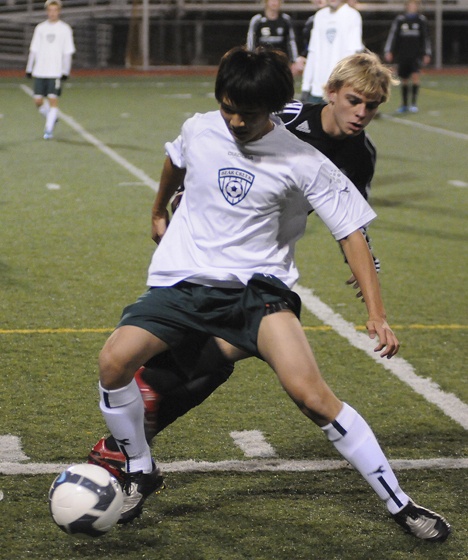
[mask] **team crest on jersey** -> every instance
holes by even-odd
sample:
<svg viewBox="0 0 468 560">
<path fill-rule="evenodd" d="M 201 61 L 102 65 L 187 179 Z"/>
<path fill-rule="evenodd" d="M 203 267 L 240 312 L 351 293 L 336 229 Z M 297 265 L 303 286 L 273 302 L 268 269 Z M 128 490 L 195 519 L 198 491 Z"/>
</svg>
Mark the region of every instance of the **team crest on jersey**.
<svg viewBox="0 0 468 560">
<path fill-rule="evenodd" d="M 52 43 L 54 42 L 55 38 L 55 34 L 47 34 L 46 36 L 47 42 Z"/>
<path fill-rule="evenodd" d="M 224 168 L 219 170 L 218 175 L 218 181 L 219 187 L 225 199 L 232 205 L 236 205 L 246 197 L 253 183 L 255 176 L 252 174 L 244 170 L 236 168 Z"/>
<path fill-rule="evenodd" d="M 334 42 L 337 32 L 338 31 L 334 28 L 331 28 L 326 30 L 326 37 L 329 43 L 331 44 Z"/>
</svg>

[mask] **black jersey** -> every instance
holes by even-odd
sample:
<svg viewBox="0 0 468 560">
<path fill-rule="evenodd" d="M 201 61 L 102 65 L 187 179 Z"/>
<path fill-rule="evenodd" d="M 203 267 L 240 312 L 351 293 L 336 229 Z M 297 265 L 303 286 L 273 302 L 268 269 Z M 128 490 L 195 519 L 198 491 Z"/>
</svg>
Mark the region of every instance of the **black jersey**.
<svg viewBox="0 0 468 560">
<path fill-rule="evenodd" d="M 302 35 L 302 45 L 301 56 L 307 57 L 310 40 L 311 32 L 312 32 L 315 15 L 314 14 L 308 18 L 305 23 L 303 28 Z"/>
<path fill-rule="evenodd" d="M 403 14 L 396 17 L 393 22 L 384 48 L 385 53 L 391 52 L 397 61 L 404 59 L 422 59 L 424 55 L 432 56 L 431 46 L 426 17 L 421 14 Z"/>
<path fill-rule="evenodd" d="M 251 50 L 258 46 L 270 46 L 281 50 L 287 54 L 292 63 L 298 58 L 298 52 L 293 25 L 290 16 L 281 12 L 276 20 L 270 20 L 265 15 L 257 14 L 251 19 L 247 36 L 247 47 Z"/>
<path fill-rule="evenodd" d="M 339 139 L 332 138 L 323 131 L 321 120 L 321 112 L 326 104 L 302 104 L 299 100 L 285 106 L 283 110 L 279 115 L 288 129 L 299 138 L 315 147 L 332 161 L 354 184 L 367 201 L 371 183 L 374 174 L 376 158 L 376 148 L 365 131 L 356 136 Z"/>
</svg>

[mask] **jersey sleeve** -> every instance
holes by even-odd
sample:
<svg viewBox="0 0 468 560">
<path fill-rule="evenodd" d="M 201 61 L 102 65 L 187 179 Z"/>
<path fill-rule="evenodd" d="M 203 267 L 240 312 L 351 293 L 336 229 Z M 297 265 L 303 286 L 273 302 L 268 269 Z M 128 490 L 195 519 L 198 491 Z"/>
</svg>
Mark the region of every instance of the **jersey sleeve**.
<svg viewBox="0 0 468 560">
<path fill-rule="evenodd" d="M 73 34 L 72 28 L 67 24 L 67 29 L 66 38 L 64 46 L 64 50 L 63 54 L 66 55 L 73 55 L 76 51 L 74 43 Z"/>
<path fill-rule="evenodd" d="M 246 44 L 248 50 L 254 50 L 256 46 L 256 39 L 258 23 L 261 18 L 261 14 L 257 14 L 251 18 L 248 29 L 247 33 Z"/>
<path fill-rule="evenodd" d="M 284 13 L 284 18 L 287 25 L 288 31 L 288 47 L 290 62 L 295 62 L 299 55 L 295 34 L 293 25 L 290 16 Z"/>
<path fill-rule="evenodd" d="M 165 149 L 166 153 L 169 157 L 174 165 L 182 169 L 185 169 L 187 165 L 186 158 L 186 147 L 189 143 L 191 138 L 198 132 L 200 127 L 197 125 L 201 122 L 202 114 L 197 113 L 185 121 L 182 127 L 180 135 L 172 142 L 167 142 L 165 145 Z"/>
<path fill-rule="evenodd" d="M 355 9 L 353 24 L 349 30 L 348 38 L 347 39 L 347 43 L 349 46 L 349 55 L 362 51 L 364 48 L 362 41 L 362 19 L 360 14 Z"/>
<path fill-rule="evenodd" d="M 165 149 L 166 153 L 169 157 L 174 165 L 179 168 L 185 169 L 186 165 L 185 157 L 184 152 L 184 142 L 181 134 L 172 142 L 167 142 L 165 145 Z"/>
<path fill-rule="evenodd" d="M 305 190 L 305 195 L 312 207 L 328 228 L 337 241 L 341 240 L 360 228 L 366 227 L 376 216 L 376 214 L 351 181 L 329 160 L 324 159 L 313 182 L 308 184 Z"/>
<path fill-rule="evenodd" d="M 38 26 L 36 26 L 35 30 L 34 28 L 33 36 L 31 41 L 29 51 L 35 53 L 36 55 L 39 50 L 40 46 L 40 36 Z"/>
<path fill-rule="evenodd" d="M 384 48 L 384 54 L 390 53 L 394 53 L 398 34 L 400 18 L 398 15 L 393 21 L 391 26 L 389 32 Z"/>
</svg>

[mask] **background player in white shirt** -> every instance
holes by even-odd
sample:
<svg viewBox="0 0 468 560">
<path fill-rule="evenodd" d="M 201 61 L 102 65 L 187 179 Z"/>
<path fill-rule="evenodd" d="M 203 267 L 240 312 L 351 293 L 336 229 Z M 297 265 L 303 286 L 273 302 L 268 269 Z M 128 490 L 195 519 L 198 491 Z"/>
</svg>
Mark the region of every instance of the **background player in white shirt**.
<svg viewBox="0 0 468 560">
<path fill-rule="evenodd" d="M 302 102 L 322 102 L 324 95 L 324 87 L 333 69 L 340 59 L 363 50 L 362 35 L 362 19 L 360 14 L 356 9 L 349 6 L 346 0 L 328 0 L 328 6 L 317 11 L 314 18 L 302 81 Z"/>
<path fill-rule="evenodd" d="M 302 232 L 309 209 L 314 209 L 340 243 L 363 292 L 369 316 L 366 326 L 371 338 L 379 337 L 375 351 L 389 359 L 399 350 L 399 342 L 388 325 L 374 263 L 360 229 L 376 215 L 351 182 L 322 154 L 287 131 L 282 123 L 272 118 L 271 113 L 280 110 L 294 95 L 294 83 L 286 55 L 277 51 L 248 51 L 239 47 L 228 52 L 221 61 L 214 90 L 221 111 L 195 116 L 187 120 L 178 139 L 166 145 L 167 155 L 153 212 L 153 238 L 159 243 L 148 272 L 149 291 L 125 309 L 117 329 L 108 339 L 100 355 L 100 406 L 107 424 L 126 459 L 123 518 L 127 522 L 139 514 L 147 497 L 162 486 L 162 476 L 151 457 L 143 426 L 143 402 L 133 374 L 141 363 L 181 342 L 189 331 L 214 336 L 225 357 L 233 361 L 254 355 L 266 361 L 275 372 L 287 393 L 307 417 L 320 427 L 335 447 L 362 475 L 385 503 L 397 521 L 422 538 L 444 540 L 451 530 L 443 518 L 413 504 L 401 488 L 369 426 L 353 408 L 337 399 L 322 377 L 299 320 L 300 298 L 289 289 L 298 276 L 294 263 L 294 243 Z M 172 223 L 167 227 L 167 205 L 183 179 L 186 193 Z M 291 228 L 285 216 L 292 206 L 299 226 Z M 416 530 L 407 520 L 416 516 Z"/>
<path fill-rule="evenodd" d="M 34 101 L 41 114 L 45 116 L 46 120 L 43 139 L 51 139 L 58 114 L 58 98 L 61 94 L 61 87 L 62 81 L 67 79 L 71 70 L 72 56 L 75 51 L 72 29 L 69 25 L 59 19 L 62 5 L 61 0 L 47 0 L 45 3 L 48 19 L 37 25 L 34 31 L 30 46 L 30 50 L 26 70 L 27 77 L 34 77 Z"/>
</svg>

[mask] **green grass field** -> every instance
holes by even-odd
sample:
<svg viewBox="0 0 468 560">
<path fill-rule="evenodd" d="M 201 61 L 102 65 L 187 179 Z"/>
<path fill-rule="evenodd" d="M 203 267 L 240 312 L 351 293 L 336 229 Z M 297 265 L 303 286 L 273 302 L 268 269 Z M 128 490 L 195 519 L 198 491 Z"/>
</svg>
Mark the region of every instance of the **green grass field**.
<svg viewBox="0 0 468 560">
<path fill-rule="evenodd" d="M 465 76 L 424 76 L 419 115 L 396 117 L 398 90 L 368 129 L 379 153 L 371 200 L 379 216 L 370 229 L 376 254 L 382 261 L 381 280 L 389 318 L 402 341 L 401 358 L 392 372 L 361 350 L 318 316 L 312 304 L 304 306 L 303 323 L 325 376 L 334 390 L 367 418 L 391 461 L 409 460 L 408 469 L 396 469 L 403 487 L 416 501 L 447 516 L 454 533 L 444 545 L 421 542 L 406 534 L 389 518 L 385 507 L 355 472 L 347 468 L 329 469 L 324 462 L 341 459 L 320 432 L 289 402 L 269 368 L 254 358 L 239 364 L 233 377 L 203 404 L 160 434 L 153 451 L 167 472 L 167 488 L 159 497 L 149 498 L 144 515 L 131 526 L 117 528 L 95 541 L 68 537 L 54 525 L 48 512 L 47 491 L 55 475 L 49 465 L 80 463 L 105 429 L 98 407 L 97 355 L 124 307 L 144 291 L 147 266 L 154 247 L 150 237 L 150 210 L 164 155 L 164 142 L 175 138 L 183 121 L 193 113 L 215 109 L 212 77 L 74 77 L 66 86 L 60 107 L 63 113 L 53 141 L 42 141 L 43 121 L 23 87 L 33 84 L 14 78 L 0 78 L 0 190 L 0 366 L 0 559 L 83 560 L 90 558 L 181 560 L 441 560 L 468 558 L 467 497 L 467 296 L 466 292 L 468 175 L 466 162 L 468 95 Z M 299 248 L 300 283 L 360 333 L 366 317 L 364 306 L 344 283 L 349 274 L 334 240 L 314 215 Z M 277 453 L 274 460 L 247 458 L 229 434 L 245 430 L 259 430 Z M 209 462 L 214 469 L 220 461 L 237 461 L 216 472 L 187 471 L 185 460 Z M 7 446 L 14 435 L 22 446 L 23 457 Z M 405 369 L 412 369 L 416 383 L 409 386 Z M 270 461 L 278 470 L 261 470 Z"/>
</svg>

